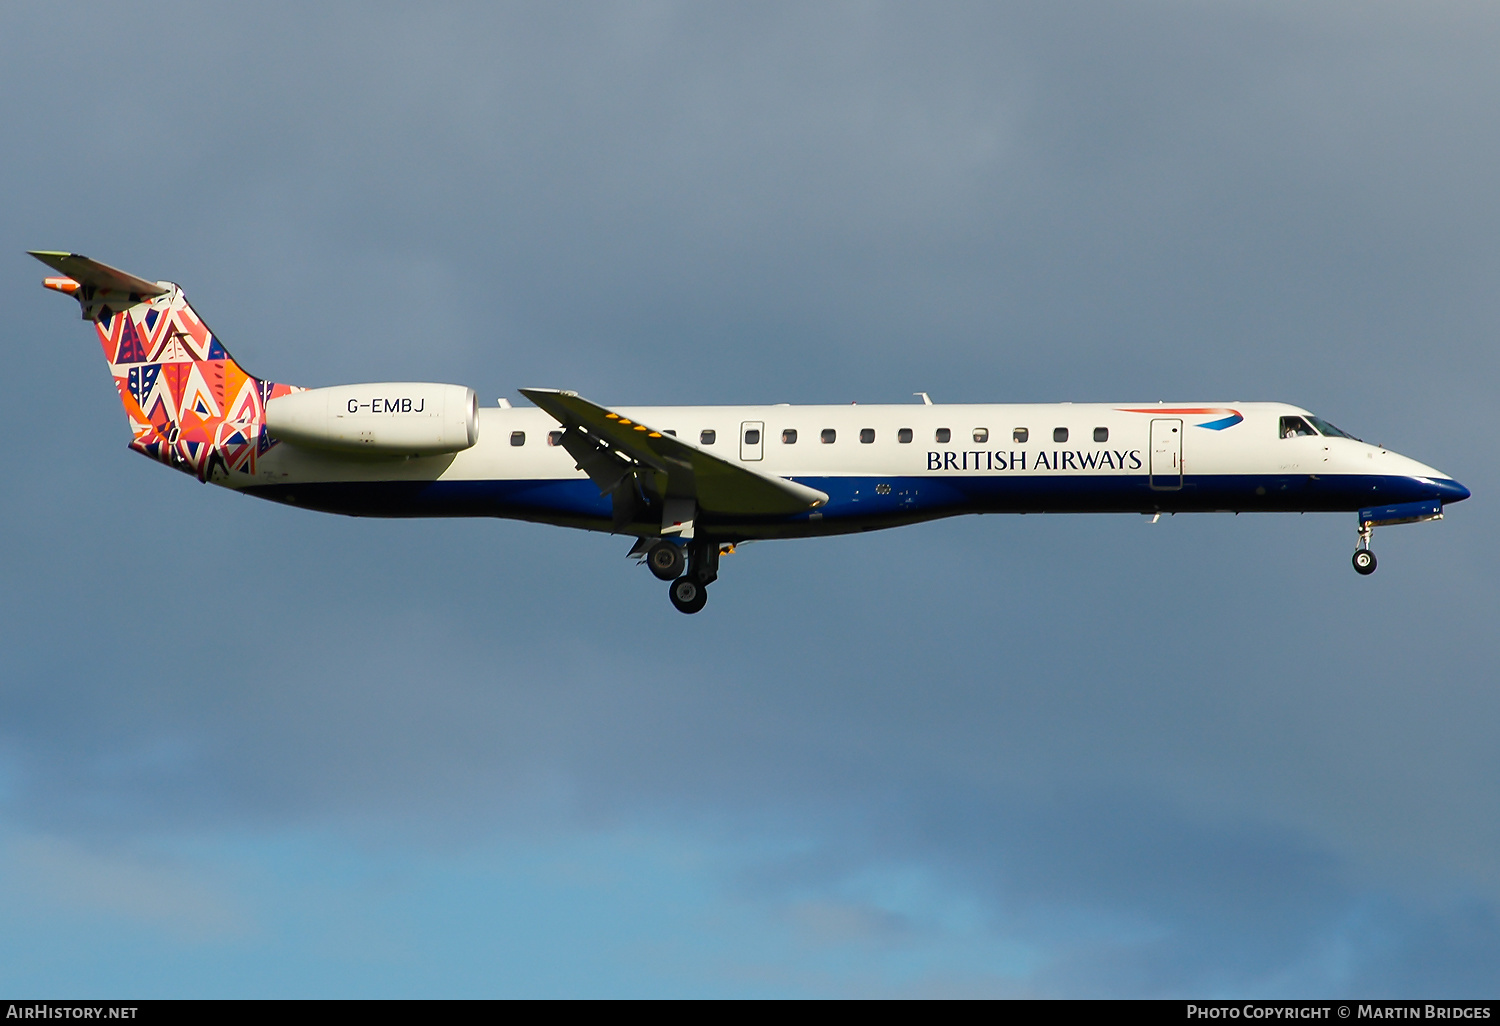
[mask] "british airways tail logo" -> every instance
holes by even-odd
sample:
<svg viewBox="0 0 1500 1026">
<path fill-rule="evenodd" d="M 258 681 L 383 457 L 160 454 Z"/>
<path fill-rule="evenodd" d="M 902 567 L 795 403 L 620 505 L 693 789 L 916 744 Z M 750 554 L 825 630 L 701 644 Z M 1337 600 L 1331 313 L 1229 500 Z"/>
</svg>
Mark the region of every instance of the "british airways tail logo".
<svg viewBox="0 0 1500 1026">
<path fill-rule="evenodd" d="M 1153 407 L 1144 409 L 1126 409 L 1119 412 L 1126 412 L 1159 415 L 1197 416 L 1205 415 L 1228 414 L 1212 420 L 1196 424 L 1197 427 L 1218 431 L 1231 427 L 1241 422 L 1244 418 L 1237 410 L 1226 408 L 1210 408 L 1206 407 L 1178 408 Z"/>
</svg>

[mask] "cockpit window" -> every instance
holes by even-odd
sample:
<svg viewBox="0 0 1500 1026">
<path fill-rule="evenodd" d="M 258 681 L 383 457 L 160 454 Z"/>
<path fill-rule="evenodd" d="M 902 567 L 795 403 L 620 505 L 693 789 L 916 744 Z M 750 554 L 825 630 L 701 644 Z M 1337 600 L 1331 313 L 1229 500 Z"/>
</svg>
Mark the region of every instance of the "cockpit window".
<svg viewBox="0 0 1500 1026">
<path fill-rule="evenodd" d="M 1358 440 L 1353 436 L 1343 431 L 1325 420 L 1318 417 L 1309 415 L 1308 418 L 1321 434 L 1332 437 L 1340 437 Z"/>
<path fill-rule="evenodd" d="M 1316 433 L 1303 417 L 1296 416 L 1288 416 L 1280 418 L 1280 438 L 1290 438 L 1306 436 L 1315 436 Z"/>
</svg>

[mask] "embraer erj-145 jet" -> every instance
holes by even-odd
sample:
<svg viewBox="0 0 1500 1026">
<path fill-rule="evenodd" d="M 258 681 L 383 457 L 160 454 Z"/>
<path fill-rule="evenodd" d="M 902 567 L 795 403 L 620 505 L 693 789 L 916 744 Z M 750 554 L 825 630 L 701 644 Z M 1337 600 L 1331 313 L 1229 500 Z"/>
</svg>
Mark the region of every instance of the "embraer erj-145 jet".
<svg viewBox="0 0 1500 1026">
<path fill-rule="evenodd" d="M 255 378 L 241 369 L 172 282 L 148 282 L 76 254 L 33 252 L 62 275 L 43 284 L 77 299 L 98 335 L 131 426 L 131 449 L 205 481 L 298 507 L 359 516 L 493 516 L 617 533 L 637 539 L 630 552 L 669 585 L 670 602 L 685 614 L 702 610 L 722 556 L 739 541 L 868 531 L 967 513 L 1358 511 L 1355 569 L 1364 575 L 1376 569 L 1370 542 L 1373 527 L 1440 519 L 1445 505 L 1471 495 L 1451 477 L 1398 453 L 1356 439 L 1303 409 L 1279 403 L 813 406 L 603 407 L 566 390 L 520 389 L 537 408 L 479 408 L 475 391 L 459 385 L 383 383 L 305 389 Z"/>
</svg>

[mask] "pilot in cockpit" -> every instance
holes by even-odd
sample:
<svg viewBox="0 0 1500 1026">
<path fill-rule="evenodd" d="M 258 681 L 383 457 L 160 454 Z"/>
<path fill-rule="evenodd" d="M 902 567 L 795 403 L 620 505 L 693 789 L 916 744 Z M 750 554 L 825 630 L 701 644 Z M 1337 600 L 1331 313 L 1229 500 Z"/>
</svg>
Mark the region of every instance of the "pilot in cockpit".
<svg viewBox="0 0 1500 1026">
<path fill-rule="evenodd" d="M 1285 438 L 1291 438 L 1305 436 L 1316 436 L 1316 432 L 1311 427 L 1302 417 L 1292 416 L 1280 418 L 1280 437 Z"/>
</svg>

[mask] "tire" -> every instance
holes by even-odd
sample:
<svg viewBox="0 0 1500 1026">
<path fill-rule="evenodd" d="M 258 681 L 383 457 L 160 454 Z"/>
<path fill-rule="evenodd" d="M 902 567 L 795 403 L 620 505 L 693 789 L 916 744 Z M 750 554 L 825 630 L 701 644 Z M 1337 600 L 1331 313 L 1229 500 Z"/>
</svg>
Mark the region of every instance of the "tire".
<svg viewBox="0 0 1500 1026">
<path fill-rule="evenodd" d="M 681 546 L 665 541 L 659 541 L 648 550 L 646 560 L 647 564 L 654 576 L 663 581 L 671 581 L 682 575 L 685 561 Z"/>
<path fill-rule="evenodd" d="M 1354 553 L 1352 561 L 1356 572 L 1362 575 L 1368 575 L 1375 572 L 1377 564 L 1376 557 L 1369 549 L 1361 549 Z"/>
<path fill-rule="evenodd" d="M 669 596 L 674 608 L 685 614 L 693 614 L 703 609 L 707 600 L 707 589 L 690 577 L 684 576 L 674 581 L 669 588 Z"/>
</svg>

